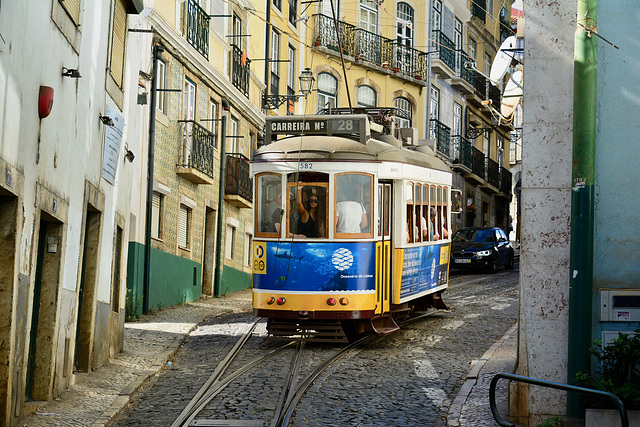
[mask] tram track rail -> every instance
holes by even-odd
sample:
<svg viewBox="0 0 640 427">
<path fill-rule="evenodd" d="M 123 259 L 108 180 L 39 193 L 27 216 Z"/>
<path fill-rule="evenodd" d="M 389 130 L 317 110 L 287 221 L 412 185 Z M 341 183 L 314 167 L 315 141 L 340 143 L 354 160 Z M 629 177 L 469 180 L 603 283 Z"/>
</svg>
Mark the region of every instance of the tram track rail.
<svg viewBox="0 0 640 427">
<path fill-rule="evenodd" d="M 364 336 L 335 351 L 329 356 L 325 358 L 306 375 L 300 375 L 306 341 L 302 340 L 291 341 L 249 361 L 229 374 L 225 376 L 232 363 L 244 348 L 256 327 L 264 319 L 258 318 L 245 331 L 222 361 L 216 366 L 213 372 L 170 426 L 173 427 L 202 426 L 240 426 L 285 427 L 289 426 L 294 415 L 298 403 L 318 377 L 341 358 L 350 352 L 377 338 L 384 340 L 384 336 L 379 336 L 372 335 Z M 259 421 L 251 420 L 219 420 L 198 418 L 199 414 L 207 407 L 211 401 L 236 380 L 258 366 L 266 360 L 288 349 L 293 349 L 288 372 L 273 415 L 270 420 Z M 405 325 L 432 316 L 439 311 L 433 311 L 404 319 L 399 325 Z"/>
</svg>

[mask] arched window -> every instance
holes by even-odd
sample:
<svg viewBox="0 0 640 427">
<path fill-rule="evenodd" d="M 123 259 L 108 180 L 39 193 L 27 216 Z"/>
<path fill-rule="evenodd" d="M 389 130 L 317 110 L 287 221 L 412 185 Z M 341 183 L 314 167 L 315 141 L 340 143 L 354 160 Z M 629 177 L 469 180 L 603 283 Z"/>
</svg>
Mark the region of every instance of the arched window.
<svg viewBox="0 0 640 427">
<path fill-rule="evenodd" d="M 410 128 L 412 124 L 412 120 L 413 104 L 407 98 L 399 97 L 394 100 L 394 106 L 407 116 L 408 118 L 403 117 L 399 115 L 396 116 L 395 121 L 399 128 Z"/>
<path fill-rule="evenodd" d="M 377 103 L 377 96 L 375 90 L 370 86 L 366 85 L 362 85 L 358 87 L 358 107 L 376 107 Z"/>
<path fill-rule="evenodd" d="M 318 111 L 327 108 L 336 108 L 337 83 L 337 79 L 329 73 L 323 72 L 318 75 Z"/>
<path fill-rule="evenodd" d="M 413 29 L 414 11 L 412 7 L 406 3 L 400 2 L 397 6 L 397 40 L 399 45 L 410 47 L 412 46 Z"/>
</svg>

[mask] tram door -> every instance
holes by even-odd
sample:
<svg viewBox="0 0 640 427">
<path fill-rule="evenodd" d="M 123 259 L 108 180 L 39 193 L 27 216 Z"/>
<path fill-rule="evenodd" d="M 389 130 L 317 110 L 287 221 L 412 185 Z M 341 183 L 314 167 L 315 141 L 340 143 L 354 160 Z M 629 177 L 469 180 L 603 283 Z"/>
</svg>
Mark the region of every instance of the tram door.
<svg viewBox="0 0 640 427">
<path fill-rule="evenodd" d="M 389 312 L 391 293 L 391 279 L 392 275 L 391 266 L 391 211 L 392 213 L 391 204 L 392 186 L 390 182 L 379 182 L 377 191 L 378 209 L 379 217 L 377 223 L 376 265 L 377 270 L 376 275 L 376 284 L 377 296 L 376 313 L 377 315 Z"/>
</svg>

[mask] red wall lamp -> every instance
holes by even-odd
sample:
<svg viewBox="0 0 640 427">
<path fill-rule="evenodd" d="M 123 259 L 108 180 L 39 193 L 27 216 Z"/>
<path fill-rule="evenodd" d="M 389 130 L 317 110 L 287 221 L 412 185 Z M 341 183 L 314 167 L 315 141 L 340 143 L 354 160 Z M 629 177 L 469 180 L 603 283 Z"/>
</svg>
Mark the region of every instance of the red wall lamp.
<svg viewBox="0 0 640 427">
<path fill-rule="evenodd" d="M 54 90 L 52 87 L 44 86 L 40 86 L 39 94 L 38 109 L 40 119 L 46 118 L 50 113 L 52 109 L 53 104 Z"/>
</svg>

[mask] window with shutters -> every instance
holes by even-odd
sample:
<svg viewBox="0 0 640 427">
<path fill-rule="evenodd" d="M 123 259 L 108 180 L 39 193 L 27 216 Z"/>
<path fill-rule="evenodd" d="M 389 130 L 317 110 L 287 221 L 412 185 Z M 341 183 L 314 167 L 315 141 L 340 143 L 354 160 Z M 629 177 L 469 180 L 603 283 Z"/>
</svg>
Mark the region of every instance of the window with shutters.
<svg viewBox="0 0 640 427">
<path fill-rule="evenodd" d="M 110 55 L 109 68 L 110 73 L 119 88 L 123 89 L 124 79 L 125 42 L 126 41 L 127 25 L 127 19 L 126 8 L 123 0 L 116 0 L 113 17 L 111 49 Z"/>
<path fill-rule="evenodd" d="M 80 23 L 80 20 L 81 0 L 59 0 L 66 12 L 75 24 L 77 27 Z"/>
<path fill-rule="evenodd" d="M 152 208 L 151 231 L 151 237 L 157 239 L 161 240 L 163 237 L 162 226 L 163 224 L 162 217 L 164 205 L 164 197 L 161 193 L 154 191 L 152 197 Z"/>
<path fill-rule="evenodd" d="M 233 256 L 235 248 L 235 238 L 236 228 L 231 225 L 227 224 L 226 230 L 225 243 L 225 258 L 233 260 L 234 258 Z"/>
<path fill-rule="evenodd" d="M 189 249 L 190 247 L 190 232 L 191 218 L 192 210 L 187 206 L 181 203 L 180 206 L 178 221 L 178 245 L 180 248 Z"/>
</svg>

